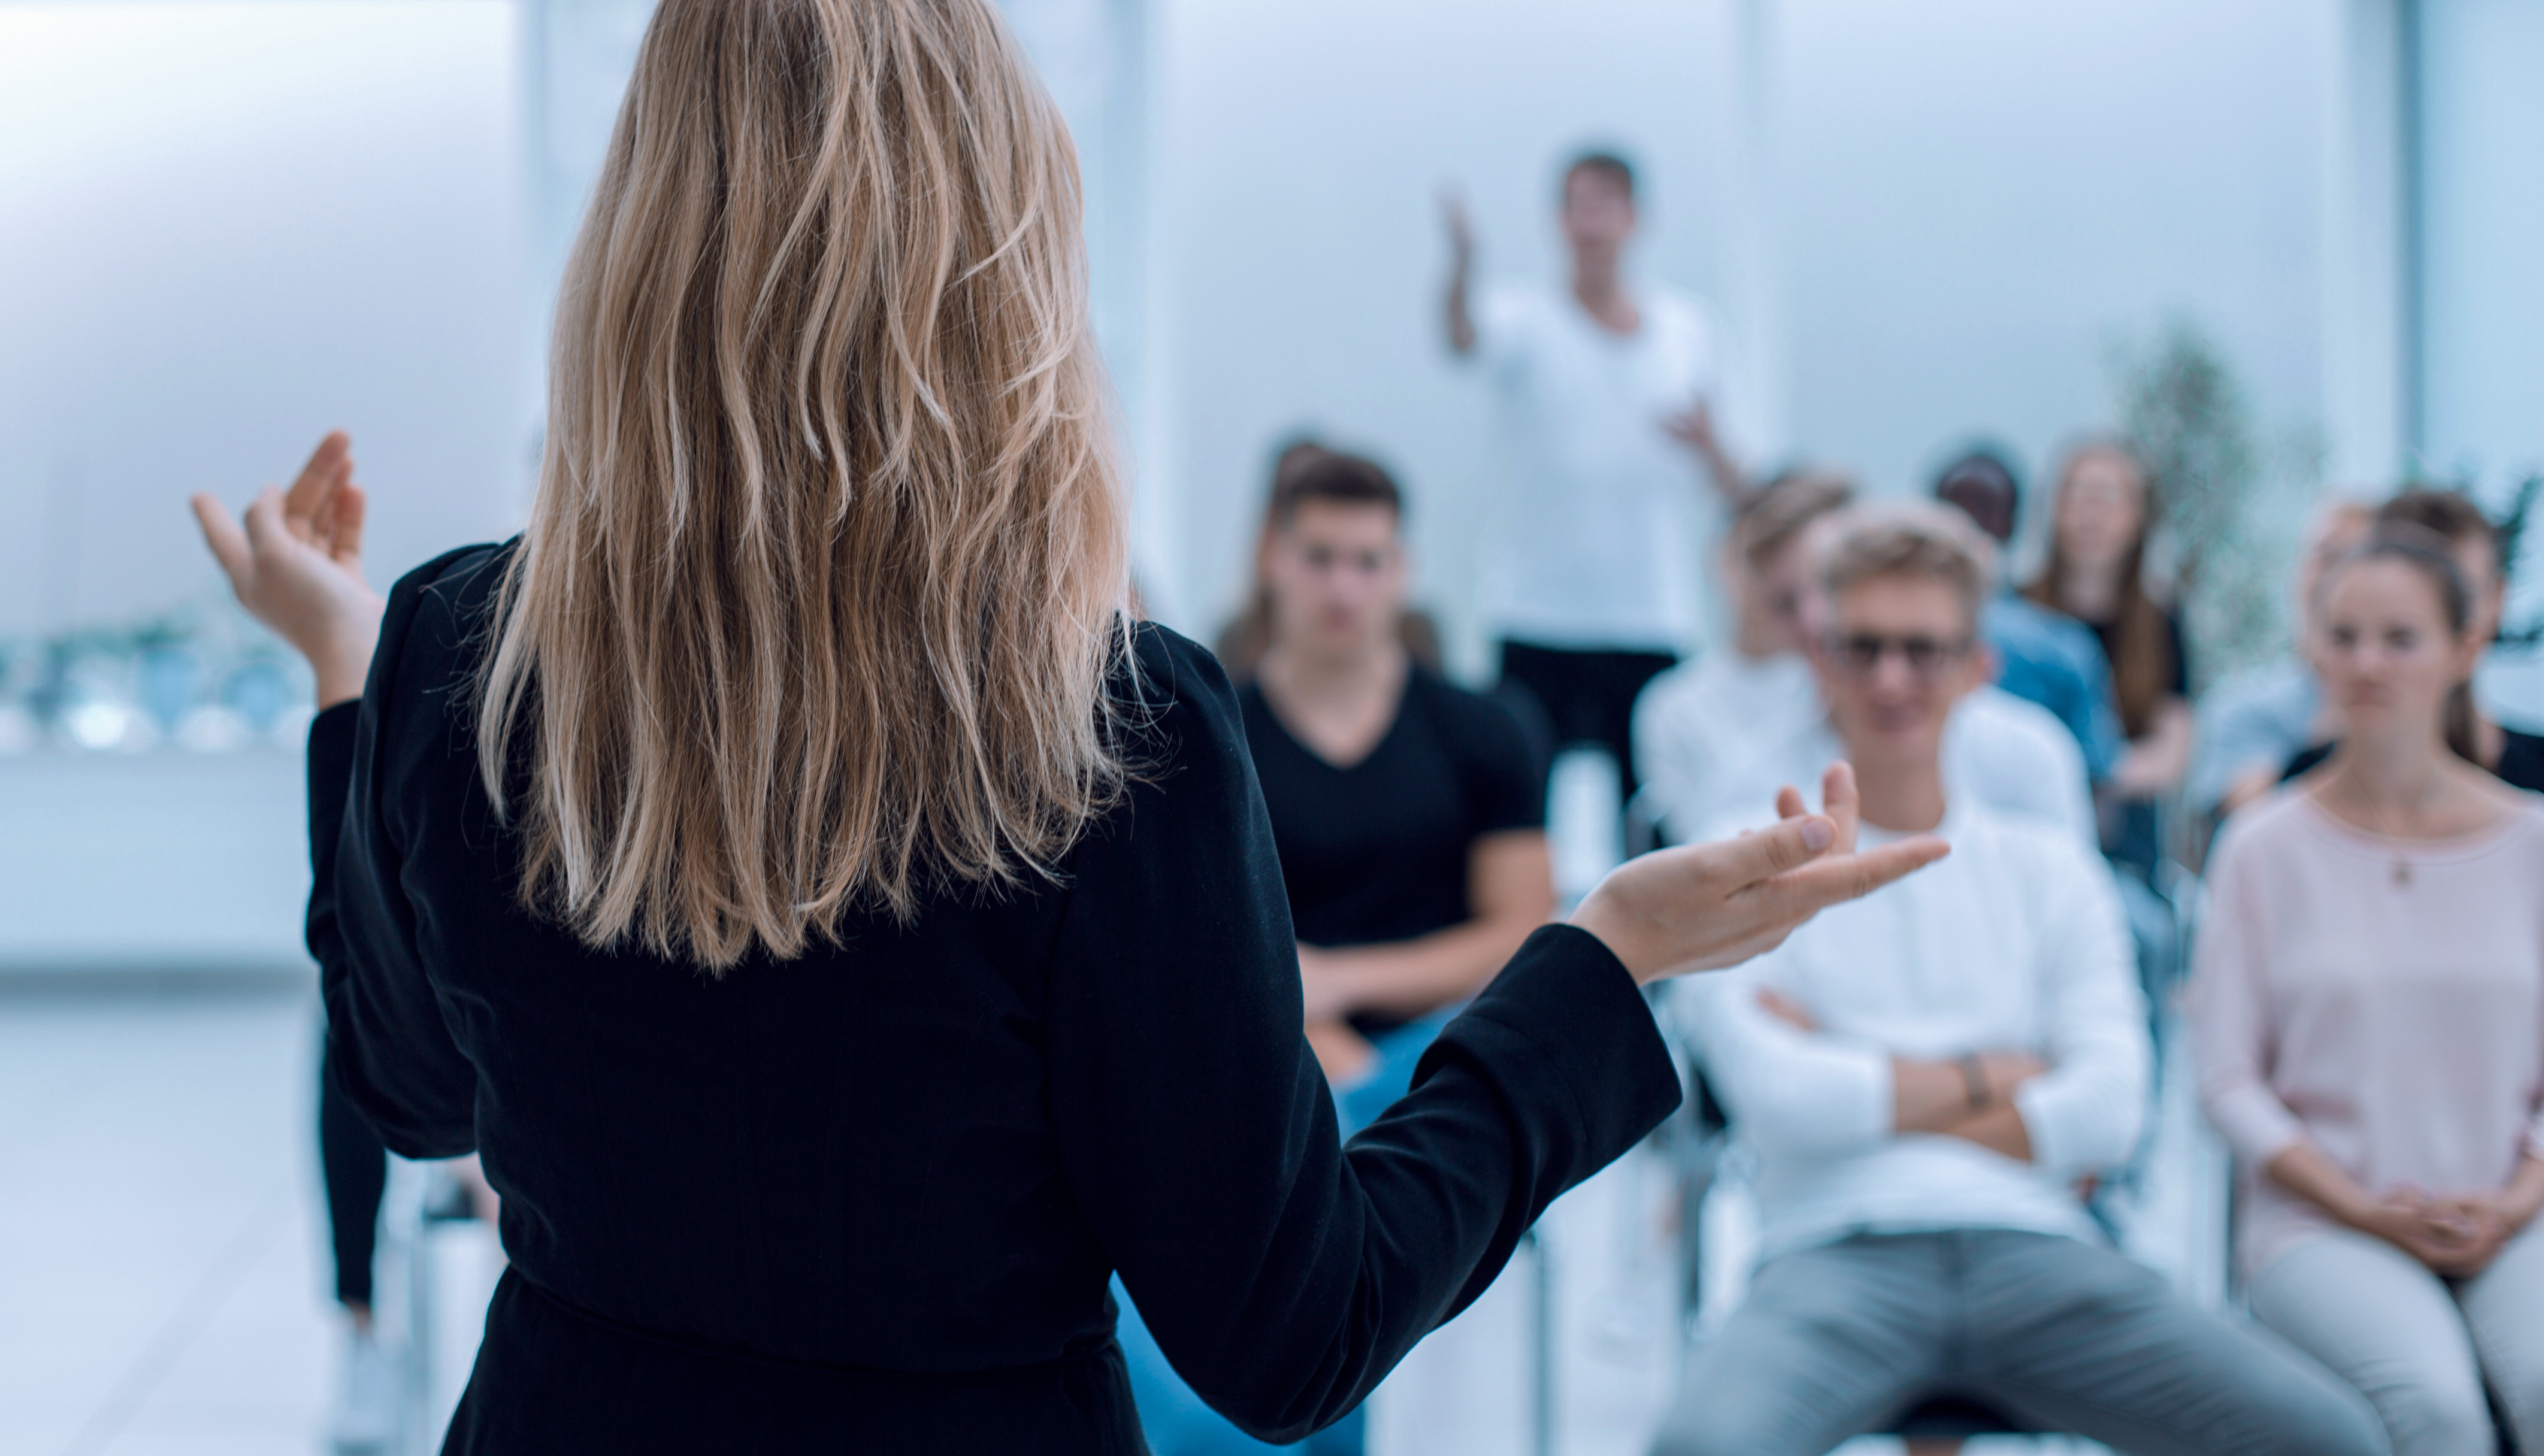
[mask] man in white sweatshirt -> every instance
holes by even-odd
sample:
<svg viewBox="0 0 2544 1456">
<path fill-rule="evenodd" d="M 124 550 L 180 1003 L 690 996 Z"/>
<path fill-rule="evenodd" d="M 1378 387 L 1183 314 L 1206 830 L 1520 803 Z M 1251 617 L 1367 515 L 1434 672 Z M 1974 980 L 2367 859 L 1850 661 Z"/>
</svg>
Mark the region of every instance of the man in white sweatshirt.
<svg viewBox="0 0 2544 1456">
<path fill-rule="evenodd" d="M 1697 1349 L 1655 1449 L 1666 1456 L 1816 1456 L 1938 1393 L 1972 1396 L 2042 1428 L 2092 1437 L 2130 1453 L 2376 1453 L 2386 1447 L 2372 1412 L 2344 1383 L 2255 1327 L 2202 1313 L 2107 1246 L 2082 1206 L 2076 1186 L 2128 1160 L 2147 1110 L 2150 1051 L 2127 933 L 2107 872 L 2072 834 L 1948 796 L 1941 749 L 1951 709 L 1985 677 L 1974 635 L 1987 580 L 1983 550 L 1960 517 L 1920 501 L 1840 517 L 1822 568 L 1830 620 L 1811 656 L 1831 720 L 1856 771 L 1865 838 L 1936 831 L 1953 855 L 1914 880 L 1814 919 L 1777 951 L 1734 972 L 1683 982 L 1706 1073 L 1756 1159 L 1763 1262 L 1729 1326 Z"/>
</svg>

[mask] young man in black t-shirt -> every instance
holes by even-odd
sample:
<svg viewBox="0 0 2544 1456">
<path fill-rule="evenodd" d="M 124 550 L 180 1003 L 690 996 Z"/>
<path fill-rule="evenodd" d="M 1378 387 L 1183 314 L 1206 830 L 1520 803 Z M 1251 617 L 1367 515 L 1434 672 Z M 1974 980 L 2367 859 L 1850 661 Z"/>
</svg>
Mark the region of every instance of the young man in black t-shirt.
<svg viewBox="0 0 2544 1456">
<path fill-rule="evenodd" d="M 1282 455 L 1258 556 L 1256 597 L 1220 640 L 1220 654 L 1239 687 L 1246 736 L 1272 826 L 1297 937 L 1310 1041 L 1332 1084 L 1347 1133 L 1402 1094 L 1422 1049 L 1453 1009 L 1484 984 L 1554 908 L 1544 825 L 1544 767 L 1508 709 L 1446 682 L 1418 649 L 1425 635 L 1408 632 L 1401 498 L 1389 474 L 1372 462 L 1299 444 Z M 1167 1364 L 1123 1289 L 1120 1333 L 1144 1425 L 1157 1451 L 1241 1451 L 1259 1447 L 1202 1405 Z M 1358 1412 L 1308 1441 L 1309 1456 L 1358 1456 L 1362 1428 Z"/>
<path fill-rule="evenodd" d="M 1298 938 L 1312 1038 L 1337 1087 L 1348 1090 L 1375 1072 L 1374 1039 L 1457 1002 L 1477 989 L 1553 907 L 1544 826 L 1543 773 L 1517 722 L 1499 704 L 1452 685 L 1407 650 L 1401 630 L 1406 584 L 1400 495 L 1383 468 L 1356 457 L 1314 450 L 1277 478 L 1258 559 L 1260 651 L 1241 690 L 1248 739 L 1272 822 Z"/>
</svg>

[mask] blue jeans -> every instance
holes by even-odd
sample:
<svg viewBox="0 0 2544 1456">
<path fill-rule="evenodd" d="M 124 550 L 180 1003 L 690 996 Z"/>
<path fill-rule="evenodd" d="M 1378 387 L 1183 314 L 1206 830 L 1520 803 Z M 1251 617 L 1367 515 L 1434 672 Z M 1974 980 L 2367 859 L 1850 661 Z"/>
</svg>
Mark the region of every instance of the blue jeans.
<svg viewBox="0 0 2544 1456">
<path fill-rule="evenodd" d="M 1120 1310 L 1116 1333 L 1128 1364 L 1135 1402 L 1153 1456 L 1244 1456 L 1277 1451 L 1299 1452 L 1311 1456 L 1363 1456 L 1365 1413 L 1358 1408 L 1302 1443 L 1278 1446 L 1253 1439 L 1208 1406 L 1175 1374 L 1117 1276 L 1112 1290 Z M 1422 1052 L 1454 1013 L 1454 1009 L 1401 1027 L 1377 1038 L 1371 1075 L 1336 1096 L 1337 1116 L 1346 1139 L 1409 1091 L 1410 1078 Z"/>
</svg>

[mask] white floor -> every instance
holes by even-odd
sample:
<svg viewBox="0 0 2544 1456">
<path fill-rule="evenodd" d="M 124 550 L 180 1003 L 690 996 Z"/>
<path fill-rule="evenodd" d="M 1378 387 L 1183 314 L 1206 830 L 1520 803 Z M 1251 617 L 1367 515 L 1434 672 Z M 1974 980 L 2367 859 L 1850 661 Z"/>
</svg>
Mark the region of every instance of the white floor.
<svg viewBox="0 0 2544 1456">
<path fill-rule="evenodd" d="M 305 995 L 0 997 L 0 1451 L 36 1456 L 260 1456 L 316 1451 L 333 1351 L 332 1302 L 323 1298 L 311 1117 L 316 1009 Z"/>
<path fill-rule="evenodd" d="M 1539 1251 L 1524 1250 L 1471 1309 L 1420 1344 L 1369 1403 L 1371 1456 L 1538 1456 L 1539 1347 L 1537 1259 L 1548 1257 L 1553 1315 L 1545 1376 L 1550 1378 L 1550 1444 L 1558 1456 L 1641 1456 L 1674 1388 L 1682 1343 L 1673 1294 L 1673 1218 L 1667 1171 L 1637 1152 L 1560 1199 L 1539 1223 Z"/>
</svg>

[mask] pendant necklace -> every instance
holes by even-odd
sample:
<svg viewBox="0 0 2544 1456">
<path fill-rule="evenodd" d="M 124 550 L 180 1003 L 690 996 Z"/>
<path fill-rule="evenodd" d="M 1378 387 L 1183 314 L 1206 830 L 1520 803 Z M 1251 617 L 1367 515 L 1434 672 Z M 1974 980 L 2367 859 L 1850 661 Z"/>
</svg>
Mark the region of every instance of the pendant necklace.
<svg viewBox="0 0 2544 1456">
<path fill-rule="evenodd" d="M 2371 832 L 2377 837 L 2386 841 L 2393 848 L 2394 858 L 2390 868 L 2391 882 L 2398 888 L 2408 888 L 2413 881 L 2414 870 L 2408 854 L 2409 839 L 2393 833 L 2388 827 L 2383 807 L 2362 795 L 2361 805 L 2371 809 L 2375 822 Z M 2421 803 L 2425 804 L 2429 796 L 2427 785 L 2420 796 Z M 2431 785 L 2436 782 L 2432 774 Z"/>
</svg>

